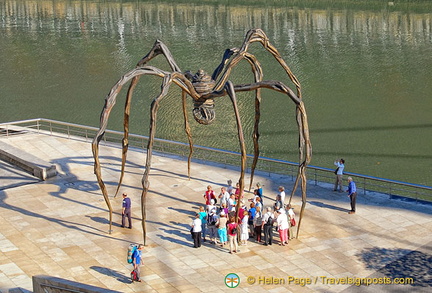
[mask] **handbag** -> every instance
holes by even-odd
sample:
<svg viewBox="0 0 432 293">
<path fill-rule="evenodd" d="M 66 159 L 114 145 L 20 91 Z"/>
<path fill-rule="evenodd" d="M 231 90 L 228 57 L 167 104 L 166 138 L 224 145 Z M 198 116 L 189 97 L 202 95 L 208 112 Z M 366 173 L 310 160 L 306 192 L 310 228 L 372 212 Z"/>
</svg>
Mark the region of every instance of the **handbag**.
<svg viewBox="0 0 432 293">
<path fill-rule="evenodd" d="M 334 174 L 336 174 L 336 176 L 339 168 L 339 167 L 335 169 Z"/>
<path fill-rule="evenodd" d="M 296 224 L 295 218 L 291 218 L 290 221 L 290 223 L 292 227 L 297 225 Z"/>
</svg>

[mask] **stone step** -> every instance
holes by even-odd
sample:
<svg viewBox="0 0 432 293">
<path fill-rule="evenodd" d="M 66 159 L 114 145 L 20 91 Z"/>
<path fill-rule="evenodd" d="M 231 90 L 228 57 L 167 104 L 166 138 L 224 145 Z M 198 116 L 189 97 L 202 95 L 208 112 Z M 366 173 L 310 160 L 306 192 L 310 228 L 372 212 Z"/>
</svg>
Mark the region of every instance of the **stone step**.
<svg viewBox="0 0 432 293">
<path fill-rule="evenodd" d="M 34 176 L 42 180 L 45 180 L 52 177 L 56 176 L 57 174 L 56 166 L 49 163 L 33 155 L 15 147 L 7 143 L 3 140 L 0 140 L 0 159 L 18 167 L 30 173 Z"/>
</svg>

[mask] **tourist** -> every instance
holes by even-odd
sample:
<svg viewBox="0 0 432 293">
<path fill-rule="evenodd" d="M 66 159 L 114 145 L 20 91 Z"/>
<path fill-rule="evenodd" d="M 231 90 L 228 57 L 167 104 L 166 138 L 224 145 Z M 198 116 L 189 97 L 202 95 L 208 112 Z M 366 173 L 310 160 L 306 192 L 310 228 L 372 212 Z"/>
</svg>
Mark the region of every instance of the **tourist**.
<svg viewBox="0 0 432 293">
<path fill-rule="evenodd" d="M 224 212 L 226 216 L 227 214 L 228 216 L 229 210 L 227 207 L 227 203 L 222 203 L 221 206 L 220 213 Z"/>
<path fill-rule="evenodd" d="M 222 204 L 227 203 L 230 197 L 230 195 L 227 191 L 226 187 L 221 187 L 221 191 L 218 197 L 220 200 L 220 204 L 222 208 Z"/>
<path fill-rule="evenodd" d="M 197 248 L 201 246 L 201 240 L 202 224 L 202 220 L 200 219 L 200 215 L 201 214 L 197 213 L 191 225 L 192 229 L 192 234 L 194 246 L 192 247 Z"/>
<path fill-rule="evenodd" d="M 236 205 L 236 203 L 235 194 L 231 194 L 231 195 L 228 201 L 228 209 L 229 213 L 233 211 L 235 211 Z"/>
<path fill-rule="evenodd" d="M 142 263 L 142 250 L 144 247 L 144 245 L 143 244 L 139 244 L 137 249 L 134 252 L 132 256 L 134 270 L 136 274 L 136 281 L 141 282 L 140 275 L 140 267 Z"/>
<path fill-rule="evenodd" d="M 254 190 L 254 194 L 260 198 L 260 201 L 262 205 L 263 203 L 263 190 L 261 185 L 258 181 L 258 183 L 256 183 L 256 189 Z"/>
<path fill-rule="evenodd" d="M 201 227 L 203 240 L 205 243 L 206 239 L 206 234 L 207 226 L 206 228 L 207 222 L 207 214 L 203 206 L 200 206 L 199 209 L 199 217 L 201 221 Z"/>
<path fill-rule="evenodd" d="M 128 198 L 127 193 L 123 193 L 122 196 L 123 196 L 122 205 L 122 222 L 121 227 L 124 228 L 125 226 L 125 220 L 127 216 L 129 226 L 127 227 L 130 229 L 132 229 L 131 215 L 131 201 L 129 197 Z"/>
<path fill-rule="evenodd" d="M 350 197 L 350 200 L 351 210 L 347 213 L 351 214 L 355 214 L 356 210 L 356 198 L 357 194 L 356 189 L 356 185 L 352 178 L 353 177 L 348 177 L 348 187 L 347 191 L 348 193 L 348 197 Z"/>
<path fill-rule="evenodd" d="M 221 211 L 220 216 L 217 221 L 216 225 L 218 229 L 218 233 L 220 242 L 222 247 L 227 244 L 227 220 L 226 215 L 228 214 L 223 211 Z"/>
<path fill-rule="evenodd" d="M 276 197 L 276 200 L 274 206 L 275 211 L 277 211 L 282 208 L 283 208 L 283 204 L 281 200 L 281 196 L 279 193 Z"/>
<path fill-rule="evenodd" d="M 278 189 L 279 193 L 277 194 L 280 195 L 280 199 L 282 203 L 282 207 L 284 207 L 285 203 L 285 188 L 283 186 L 279 186 Z"/>
<path fill-rule="evenodd" d="M 206 211 L 208 215 L 213 209 L 216 209 L 215 200 L 216 199 L 211 199 L 210 202 L 210 204 L 206 206 Z"/>
<path fill-rule="evenodd" d="M 257 196 L 256 198 L 255 207 L 256 208 L 258 208 L 259 207 L 262 211 L 263 207 L 263 206 L 261 202 L 261 198 Z"/>
<path fill-rule="evenodd" d="M 209 213 L 207 217 L 207 230 L 209 235 L 210 241 L 210 242 L 216 244 L 216 240 L 218 233 L 216 225 L 218 220 L 218 218 L 216 214 L 216 208 L 213 208 Z"/>
<path fill-rule="evenodd" d="M 289 226 L 288 222 L 288 218 L 282 207 L 281 209 L 277 210 L 277 215 L 278 215 L 276 220 L 277 222 L 278 229 L 280 240 L 280 241 L 279 245 L 286 246 L 284 245 L 288 244 L 288 230 Z"/>
<path fill-rule="evenodd" d="M 228 184 L 226 188 L 226 190 L 230 195 L 234 193 L 234 187 L 232 185 L 232 180 L 228 180 L 227 183 Z"/>
<path fill-rule="evenodd" d="M 289 225 L 288 234 L 288 239 L 294 239 L 294 232 L 293 232 L 295 224 L 295 217 L 294 208 L 292 208 L 291 204 L 288 204 L 287 208 L 288 214 Z"/>
<path fill-rule="evenodd" d="M 256 237 L 257 242 L 259 243 L 261 242 L 262 226 L 262 220 L 263 216 L 261 211 L 261 207 L 259 206 L 257 206 L 255 216 L 253 220 L 254 228 L 254 233 Z"/>
<path fill-rule="evenodd" d="M 239 225 L 244 217 L 244 212 L 246 211 L 246 207 L 244 202 L 245 201 L 241 200 L 240 205 L 238 216 L 238 217 Z"/>
<path fill-rule="evenodd" d="M 334 163 L 335 166 L 337 166 L 336 170 L 334 172 L 336 176 L 334 188 L 334 191 L 337 191 L 339 187 L 339 192 L 342 192 L 343 190 L 342 182 L 344 169 L 344 159 L 339 159 L 341 160 L 336 160 Z"/>
<path fill-rule="evenodd" d="M 247 210 L 244 210 L 243 215 L 243 217 L 241 221 L 240 235 L 241 245 L 247 245 L 247 241 L 249 237 L 248 226 L 248 224 L 249 214 Z"/>
<path fill-rule="evenodd" d="M 208 184 L 207 189 L 203 196 L 205 200 L 205 204 L 208 205 L 210 205 L 212 199 L 216 200 L 216 196 L 210 185 L 209 186 Z"/>
<path fill-rule="evenodd" d="M 264 214 L 262 223 L 262 227 L 264 231 L 264 245 L 272 245 L 272 241 L 273 235 L 272 237 L 274 220 L 274 215 L 272 212 L 272 211 L 271 207 L 267 207 L 267 212 Z"/>
<path fill-rule="evenodd" d="M 254 224 L 253 224 L 256 212 L 255 204 L 253 202 L 250 204 L 250 208 L 248 212 L 249 216 L 248 220 L 248 224 L 250 229 L 250 233 L 251 237 L 254 237 L 255 235 L 254 228 Z"/>
<path fill-rule="evenodd" d="M 227 225 L 228 235 L 230 247 L 230 253 L 236 253 L 238 248 L 237 235 L 237 229 L 238 225 L 235 217 L 230 217 Z"/>
<path fill-rule="evenodd" d="M 230 215 L 237 217 L 238 228 L 237 239 L 238 243 L 241 243 L 241 227 L 242 221 L 244 217 L 244 213 L 246 210 L 246 208 L 242 199 L 240 202 L 240 206 L 238 212 L 234 209 L 234 211 L 232 211 Z"/>
<path fill-rule="evenodd" d="M 236 201 L 238 199 L 239 199 L 241 191 L 240 188 L 240 183 L 236 183 L 235 191 L 234 192 Z"/>
</svg>

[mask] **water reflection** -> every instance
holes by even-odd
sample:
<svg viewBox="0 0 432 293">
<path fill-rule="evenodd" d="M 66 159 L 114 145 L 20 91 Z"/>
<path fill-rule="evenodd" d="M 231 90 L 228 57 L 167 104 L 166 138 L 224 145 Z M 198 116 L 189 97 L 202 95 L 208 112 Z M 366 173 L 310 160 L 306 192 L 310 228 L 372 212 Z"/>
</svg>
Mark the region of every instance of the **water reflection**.
<svg viewBox="0 0 432 293">
<path fill-rule="evenodd" d="M 1 10 L 1 26 L 4 32 L 9 32 L 18 27 L 25 28 L 30 32 L 47 29 L 52 32 L 63 33 L 74 33 L 78 30 L 84 34 L 97 32 L 112 35 L 123 35 L 125 27 L 137 34 L 147 31 L 149 25 L 154 26 L 153 30 L 162 34 L 167 30 L 175 36 L 183 36 L 185 25 L 188 29 L 186 33 L 189 40 L 196 43 L 203 35 L 209 33 L 203 29 L 213 28 L 215 38 L 223 37 L 227 34 L 237 38 L 236 30 L 243 32 L 245 27 L 260 27 L 273 33 L 268 36 L 272 39 L 278 40 L 282 38 L 281 32 L 291 32 L 290 37 L 298 38 L 292 34 L 300 29 L 317 33 L 318 38 L 325 36 L 330 32 L 335 32 L 335 38 L 330 38 L 334 43 L 338 43 L 337 35 L 354 34 L 362 34 L 365 38 L 364 43 L 368 44 L 370 39 L 378 38 L 399 43 L 403 41 L 416 42 L 430 41 L 432 13 L 409 13 L 398 11 L 329 10 L 291 9 L 285 7 L 211 6 L 199 4 L 184 4 L 158 3 L 142 1 L 138 2 L 129 2 L 106 1 L 102 3 L 91 1 L 56 1 L 55 5 L 50 1 L 7 1 L 2 1 Z M 229 26 L 231 30 L 224 30 Z"/>
<path fill-rule="evenodd" d="M 335 157 L 347 157 L 347 171 L 431 185 L 432 179 L 428 157 L 432 136 L 430 121 L 432 85 L 429 80 L 432 73 L 432 15 L 429 4 L 397 4 L 391 7 L 378 1 L 363 8 L 349 1 L 329 7 L 327 1 L 292 1 L 290 6 L 278 4 L 263 5 L 251 0 L 249 5 L 203 4 L 199 1 L 170 2 L 132 1 L 4 1 L 0 2 L 0 83 L 1 121 L 43 117 L 97 126 L 104 96 L 120 76 L 134 67 L 136 63 L 151 47 L 156 38 L 163 40 L 169 47 L 181 69 L 195 71 L 200 67 L 211 73 L 219 62 L 225 49 L 241 45 L 245 32 L 254 26 L 264 30 L 302 83 L 305 102 L 308 112 L 314 148 L 313 164 L 330 168 Z M 277 94 L 264 92 L 262 134 L 263 155 L 296 161 L 297 137 L 293 105 Z M 217 123 L 206 128 L 192 124 L 196 143 L 237 150 L 238 145 L 231 106 L 227 100 L 219 100 L 217 106 Z M 157 137 L 185 141 L 179 91 L 173 88 L 161 107 Z M 147 134 L 149 103 L 160 88 L 160 79 L 145 79 L 137 90 L 132 110 L 133 119 L 131 129 L 134 133 Z M 253 52 L 264 66 L 264 78 L 288 82 L 282 71 L 265 51 L 255 45 Z M 251 135 L 253 124 L 253 95 L 244 94 L 239 97 L 246 133 Z M 236 83 L 248 82 L 253 78 L 248 67 L 239 65 L 230 78 Z M 121 129 L 123 101 L 120 100 L 111 117 L 110 128 Z M 157 58 L 151 65 L 167 69 L 166 61 Z"/>
</svg>

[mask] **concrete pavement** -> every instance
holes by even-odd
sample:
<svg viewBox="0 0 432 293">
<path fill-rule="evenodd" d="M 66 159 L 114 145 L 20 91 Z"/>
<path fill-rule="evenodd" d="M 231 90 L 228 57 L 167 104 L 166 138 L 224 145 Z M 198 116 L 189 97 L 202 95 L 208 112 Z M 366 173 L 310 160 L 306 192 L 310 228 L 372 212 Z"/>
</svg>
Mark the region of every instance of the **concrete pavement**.
<svg viewBox="0 0 432 293">
<path fill-rule="evenodd" d="M 202 194 L 209 183 L 218 192 L 228 179 L 237 180 L 240 173 L 234 168 L 212 163 L 192 163 L 192 180 L 187 179 L 187 164 L 185 160 L 171 156 L 154 155 L 150 177 L 151 190 L 147 202 L 147 246 L 143 251 L 142 283 L 131 283 L 129 277 L 132 266 L 126 263 L 127 248 L 130 242 L 142 243 L 140 202 L 141 184 L 145 154 L 137 149 L 129 151 L 125 179 L 120 192 L 128 192 L 133 204 L 133 229 L 120 228 L 121 195 L 110 200 L 114 210 L 113 234 L 108 234 L 108 211 L 93 173 L 93 161 L 90 143 L 75 139 L 29 133 L 0 139 L 57 166 L 58 176 L 47 181 L 39 181 L 9 165 L 1 164 L 0 201 L 0 292 L 32 292 L 31 276 L 44 274 L 123 292 L 218 292 L 222 291 L 269 292 L 380 292 L 410 291 L 417 292 L 429 292 L 431 288 L 432 228 L 432 206 L 392 200 L 383 194 L 358 195 L 356 215 L 348 215 L 349 201 L 347 195 L 333 192 L 332 186 L 308 184 L 308 200 L 299 239 L 291 240 L 287 248 L 277 245 L 278 235 L 274 235 L 276 245 L 264 246 L 252 240 L 235 255 L 229 254 L 227 249 L 206 243 L 199 249 L 193 249 L 188 227 L 194 213 L 203 202 Z M 121 151 L 118 147 L 102 146 L 101 151 L 104 178 L 112 197 L 120 173 Z M 294 182 L 279 175 L 258 173 L 255 180 L 263 185 L 265 204 L 273 204 L 279 184 L 285 186 L 288 195 Z M 357 286 L 353 283 L 369 276 L 363 282 L 410 282 L 413 277 L 414 285 L 378 284 Z M 225 278 L 230 272 L 238 275 L 241 283 L 234 289 L 228 288 Z M 292 202 L 298 217 L 301 204 L 301 198 L 297 194 Z"/>
</svg>

